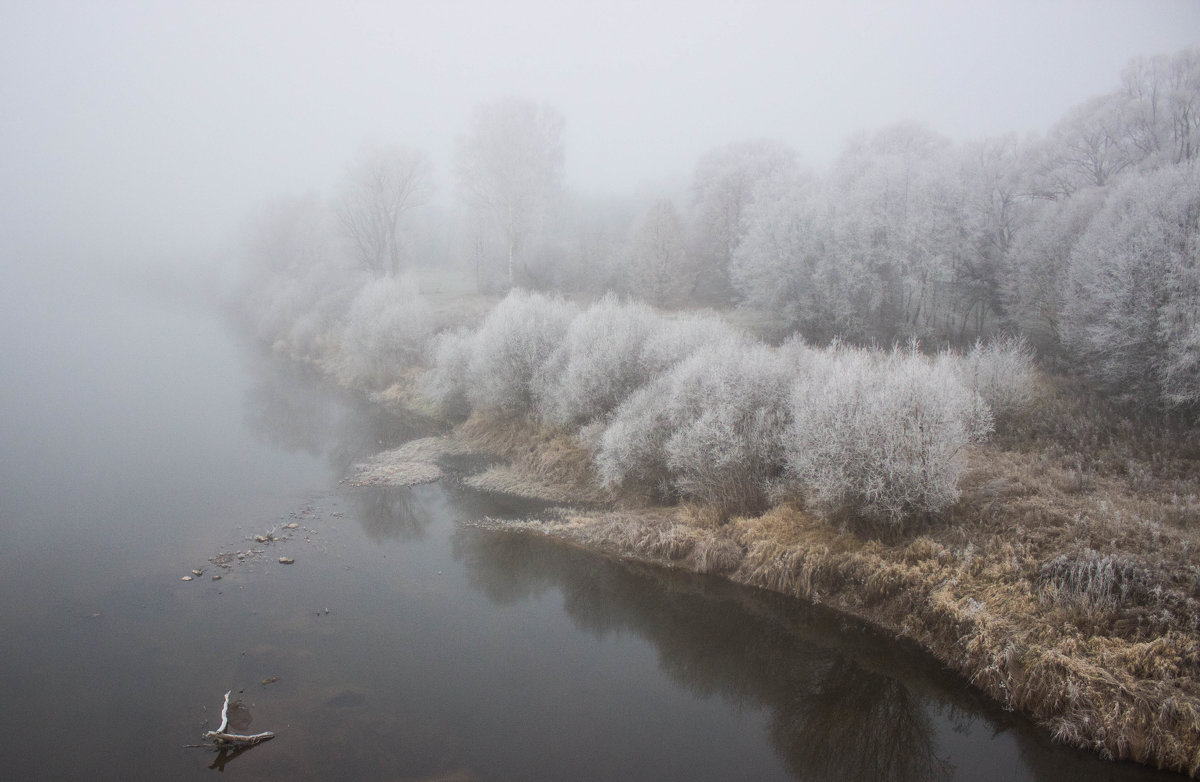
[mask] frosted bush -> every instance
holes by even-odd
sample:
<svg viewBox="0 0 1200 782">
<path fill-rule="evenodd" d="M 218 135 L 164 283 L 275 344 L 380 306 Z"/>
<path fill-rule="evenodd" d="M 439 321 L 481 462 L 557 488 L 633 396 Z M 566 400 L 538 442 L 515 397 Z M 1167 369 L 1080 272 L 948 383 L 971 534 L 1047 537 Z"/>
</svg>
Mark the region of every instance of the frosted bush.
<svg viewBox="0 0 1200 782">
<path fill-rule="evenodd" d="M 652 377 L 684 360 L 702 347 L 727 341 L 744 340 L 745 336 L 714 315 L 704 314 L 687 314 L 676 317 L 663 318 L 659 328 L 649 335 L 642 348 L 640 361 L 648 378 Z"/>
<path fill-rule="evenodd" d="M 369 282 L 362 287 L 350 305 L 341 335 L 342 373 L 353 381 L 382 385 L 395 380 L 402 369 L 419 361 L 432 334 L 433 315 L 430 307 L 412 282 L 385 276 Z"/>
<path fill-rule="evenodd" d="M 538 373 L 535 385 L 535 394 L 539 413 L 545 421 L 558 425 L 580 425 L 611 412 L 637 388 L 650 380 L 653 369 L 642 361 L 643 346 L 649 337 L 662 328 L 662 318 L 648 306 L 638 303 L 622 303 L 610 295 L 588 308 L 572 320 L 561 343 Z"/>
<path fill-rule="evenodd" d="M 813 359 L 811 370 L 799 376 L 792 394 L 792 425 L 785 452 L 789 471 L 809 500 L 828 511 L 847 511 L 870 522 L 899 527 L 910 517 L 942 510 L 957 499 L 959 479 L 966 465 L 965 447 L 982 438 L 990 427 L 980 417 L 976 395 L 960 381 L 945 362 L 933 362 L 912 351 L 894 351 L 889 355 L 839 347 Z"/>
<path fill-rule="evenodd" d="M 468 405 L 466 391 L 468 384 L 468 369 L 472 352 L 474 333 L 464 328 L 439 334 L 431 340 L 428 350 L 431 367 L 422 380 L 422 391 L 444 410 L 450 412 L 464 412 Z"/>
<path fill-rule="evenodd" d="M 577 311 L 576 307 L 562 300 L 514 290 L 489 313 L 472 339 L 466 377 L 466 397 L 474 406 L 512 414 L 530 411 L 533 401 L 533 384 L 536 373 L 561 341 Z"/>
<path fill-rule="evenodd" d="M 684 417 L 664 446 L 674 487 L 679 494 L 719 506 L 727 510 L 760 511 L 766 506 L 768 483 L 783 473 L 783 439 L 790 417 L 789 394 L 795 368 L 766 346 L 744 347 L 735 342 L 722 342 L 710 349 L 700 349 L 681 369 L 676 378 L 682 395 Z"/>
<path fill-rule="evenodd" d="M 1029 405 L 1033 399 L 1037 372 L 1033 359 L 1033 352 L 1026 340 L 1020 337 L 1002 336 L 985 343 L 978 340 L 964 357 L 957 357 L 950 363 L 964 384 L 977 393 L 996 417 L 1006 417 L 1019 413 Z"/>
<path fill-rule="evenodd" d="M 786 428 L 789 389 L 793 370 L 772 349 L 728 338 L 700 349 L 637 392 L 621 405 L 600 438 L 596 461 L 602 480 L 608 485 L 636 486 L 665 498 L 688 497 L 718 505 L 728 510 L 754 510 L 764 505 L 768 480 L 781 471 L 783 450 L 780 438 Z"/>
</svg>

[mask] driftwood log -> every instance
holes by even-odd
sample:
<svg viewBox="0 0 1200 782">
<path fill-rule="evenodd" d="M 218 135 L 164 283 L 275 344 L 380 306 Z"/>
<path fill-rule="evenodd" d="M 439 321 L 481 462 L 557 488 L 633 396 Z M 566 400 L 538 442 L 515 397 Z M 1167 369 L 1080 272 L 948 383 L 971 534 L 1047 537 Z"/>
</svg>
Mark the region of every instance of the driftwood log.
<svg viewBox="0 0 1200 782">
<path fill-rule="evenodd" d="M 217 730 L 206 732 L 203 736 L 204 740 L 212 741 L 217 748 L 241 747 L 249 747 L 274 738 L 274 733 L 268 731 L 255 734 L 246 735 L 227 732 L 228 722 L 228 713 L 231 691 L 227 691 L 224 698 L 220 725 Z"/>
</svg>

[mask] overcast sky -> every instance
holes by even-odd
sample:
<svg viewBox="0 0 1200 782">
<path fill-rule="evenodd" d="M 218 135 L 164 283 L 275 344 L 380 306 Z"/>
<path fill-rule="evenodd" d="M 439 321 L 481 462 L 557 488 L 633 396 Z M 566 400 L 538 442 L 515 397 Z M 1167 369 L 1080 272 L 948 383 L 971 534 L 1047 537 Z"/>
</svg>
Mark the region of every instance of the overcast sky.
<svg viewBox="0 0 1200 782">
<path fill-rule="evenodd" d="M 68 255 L 90 249 L 141 255 L 185 254 L 220 246 L 241 218 L 271 195 L 332 191 L 345 165 L 365 143 L 396 141 L 427 150 L 444 177 L 473 105 L 511 95 L 552 103 L 565 115 L 568 184 L 579 191 L 629 193 L 643 183 L 685 178 L 702 152 L 734 140 L 765 137 L 786 140 L 814 165 L 828 164 L 848 134 L 905 119 L 919 120 L 955 139 L 1044 130 L 1073 103 L 1116 86 L 1121 67 L 1133 56 L 1171 53 L 1200 42 L 1200 0 L 875 2 L 574 2 L 570 0 L 482 2 L 179 2 L 136 3 L 0 0 L 0 245 L 6 265 L 37 248 Z"/>
</svg>

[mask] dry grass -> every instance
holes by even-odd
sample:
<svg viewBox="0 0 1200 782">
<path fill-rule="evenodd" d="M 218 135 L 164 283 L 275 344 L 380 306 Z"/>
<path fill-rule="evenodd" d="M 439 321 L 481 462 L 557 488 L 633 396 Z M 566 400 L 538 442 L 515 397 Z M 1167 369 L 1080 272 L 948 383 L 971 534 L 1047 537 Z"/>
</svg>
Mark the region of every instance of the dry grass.
<svg viewBox="0 0 1200 782">
<path fill-rule="evenodd" d="M 510 495 L 560 504 L 578 505 L 599 503 L 605 500 L 604 492 L 559 483 L 547 482 L 541 479 L 534 473 L 507 465 L 498 465 L 489 468 L 481 473 L 467 477 L 462 483 L 478 490 Z"/>
<path fill-rule="evenodd" d="M 453 437 L 442 436 L 416 439 L 408 442 L 398 448 L 379 453 L 352 468 L 348 478 L 350 484 L 356 486 L 382 485 L 409 486 L 436 481 L 442 477 L 442 471 L 437 462 L 445 456 L 467 454 L 471 451 Z"/>
<path fill-rule="evenodd" d="M 475 412 L 455 430 L 456 441 L 474 452 L 494 456 L 507 462 L 505 467 L 491 470 L 475 479 L 477 487 L 539 499 L 586 504 L 602 502 L 611 496 L 597 482 L 589 452 L 569 433 L 564 430 L 541 425 L 531 418 L 499 418 Z"/>
<path fill-rule="evenodd" d="M 1007 707 L 1029 713 L 1060 741 L 1114 757 L 1195 775 L 1200 771 L 1200 569 L 1191 563 L 1198 525 L 1168 523 L 1178 503 L 1168 495 L 1129 495 L 1121 476 L 1095 476 L 1086 491 L 1074 488 L 1065 470 L 1041 453 L 1007 451 L 990 446 L 975 453 L 962 498 L 950 514 L 905 537 L 882 542 L 784 504 L 758 516 L 721 521 L 718 513 L 698 507 L 631 509 L 571 516 L 540 526 L 541 531 L 596 549 L 726 576 L 735 581 L 823 603 L 911 639 Z"/>
</svg>

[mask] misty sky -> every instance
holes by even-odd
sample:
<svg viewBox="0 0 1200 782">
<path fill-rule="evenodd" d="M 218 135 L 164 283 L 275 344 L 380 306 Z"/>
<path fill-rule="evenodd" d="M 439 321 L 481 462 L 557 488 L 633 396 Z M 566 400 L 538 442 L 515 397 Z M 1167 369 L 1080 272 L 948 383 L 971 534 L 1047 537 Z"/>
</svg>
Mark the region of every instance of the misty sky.
<svg viewBox="0 0 1200 782">
<path fill-rule="evenodd" d="M 917 119 L 956 139 L 1044 130 L 1073 103 L 1114 87 L 1128 59 L 1200 44 L 1200 0 L 1104 2 L 695 2 L 345 2 L 58 2 L 0 0 L 0 206 L 4 214 L 0 245 L 6 266 L 32 254 L 186 257 L 220 250 L 243 217 L 270 196 L 333 190 L 345 166 L 365 143 L 396 141 L 428 150 L 443 178 L 473 105 L 511 95 L 552 103 L 565 115 L 568 184 L 579 191 L 631 193 L 642 184 L 685 180 L 700 153 L 745 138 L 782 138 L 816 166 L 829 163 L 848 134 L 905 119 Z"/>
</svg>

